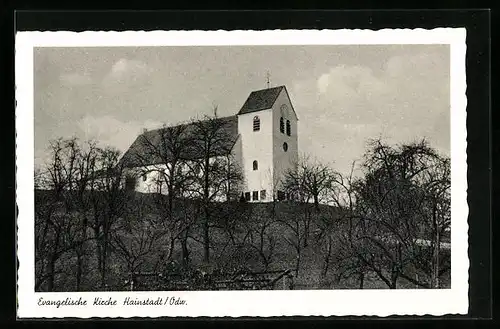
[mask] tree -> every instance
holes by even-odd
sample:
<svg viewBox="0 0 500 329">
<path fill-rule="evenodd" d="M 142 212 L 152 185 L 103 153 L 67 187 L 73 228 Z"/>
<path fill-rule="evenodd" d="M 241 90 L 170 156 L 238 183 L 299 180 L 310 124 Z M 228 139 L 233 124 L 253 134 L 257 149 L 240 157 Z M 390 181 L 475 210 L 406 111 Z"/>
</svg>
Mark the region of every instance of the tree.
<svg viewBox="0 0 500 329">
<path fill-rule="evenodd" d="M 189 217 L 181 213 L 183 207 L 176 207 L 180 202 L 180 198 L 184 197 L 190 183 L 190 177 L 187 172 L 188 166 L 187 164 L 191 157 L 189 152 L 191 151 L 190 147 L 192 143 L 192 128 L 188 123 L 171 127 L 164 127 L 159 130 L 144 133 L 141 137 L 141 143 L 142 147 L 141 152 L 134 153 L 134 160 L 140 166 L 142 174 L 152 174 L 155 176 L 156 194 L 155 200 L 158 212 L 163 217 L 163 223 L 167 228 L 170 238 L 168 253 L 168 259 L 172 256 L 177 239 L 181 240 L 184 265 L 187 265 L 189 252 L 187 246 L 187 240 L 190 225 Z"/>
<path fill-rule="evenodd" d="M 425 140 L 418 143 L 405 144 L 397 147 L 386 145 L 380 139 L 371 142 L 363 164 L 365 176 L 354 183 L 356 198 L 355 214 L 357 218 L 354 224 L 351 241 L 355 253 L 361 261 L 392 289 L 396 288 L 398 280 L 402 278 L 418 286 L 425 287 L 432 287 L 432 282 L 414 278 L 417 271 L 423 269 L 422 263 L 434 263 L 437 256 L 430 259 L 426 256 L 428 247 L 418 241 L 429 241 L 430 235 L 437 236 L 446 226 L 449 208 L 444 207 L 450 194 L 445 193 L 449 188 L 449 182 L 446 178 L 450 161 L 438 155 Z M 440 199 L 440 212 L 438 221 L 437 210 L 437 199 Z"/>
<path fill-rule="evenodd" d="M 133 280 L 137 271 L 144 270 L 155 271 L 163 266 L 163 257 L 162 248 L 166 243 L 166 233 L 162 220 L 151 215 L 151 210 L 144 198 L 139 196 L 134 200 L 133 207 L 128 209 L 127 215 L 121 218 L 117 222 L 117 229 L 111 232 L 111 247 L 115 255 L 125 263 L 125 271 L 121 271 L 125 275 L 126 279 Z"/>
<path fill-rule="evenodd" d="M 297 201 L 301 204 L 304 212 L 303 223 L 304 227 L 303 242 L 305 248 L 308 244 L 308 239 L 310 232 L 310 227 L 313 215 L 309 206 L 312 200 L 316 213 L 320 213 L 320 203 L 327 202 L 328 192 L 331 190 L 334 178 L 334 172 L 330 167 L 318 161 L 314 161 L 306 156 L 300 159 L 291 169 L 285 171 L 284 176 L 284 187 L 287 194 L 292 196 Z"/>
<path fill-rule="evenodd" d="M 274 259 L 277 242 L 277 238 L 273 232 L 274 227 L 276 223 L 275 209 L 275 203 L 260 205 L 263 207 L 250 207 L 252 213 L 248 216 L 247 220 L 243 223 L 244 227 L 245 237 L 244 241 L 241 245 L 246 245 L 251 249 L 257 252 L 261 260 L 264 270 L 267 270 L 272 263 Z"/>
<path fill-rule="evenodd" d="M 284 180 L 284 185 L 287 191 L 293 195 L 300 202 L 308 203 L 312 200 L 316 210 L 319 210 L 319 205 L 321 202 L 326 200 L 328 193 L 331 189 L 335 174 L 333 170 L 327 165 L 316 160 L 312 160 L 309 156 L 303 156 L 293 167 L 293 169 L 285 171 Z"/>
<path fill-rule="evenodd" d="M 330 268 L 334 268 L 337 283 L 344 279 L 348 279 L 353 276 L 356 277 L 359 283 L 358 287 L 362 289 L 364 285 L 364 279 L 366 271 L 364 264 L 356 257 L 351 247 L 351 242 L 353 226 L 354 210 L 356 204 L 356 200 L 353 187 L 355 163 L 353 161 L 349 174 L 347 175 L 332 171 L 332 180 L 326 198 L 331 206 L 323 213 L 318 218 L 316 241 L 323 256 L 323 260 L 322 277 L 325 279 Z"/>
<path fill-rule="evenodd" d="M 79 170 L 80 150 L 77 139 L 67 139 L 69 140 L 59 139 L 51 141 L 49 149 L 51 157 L 49 162 L 39 169 L 36 178 L 35 186 L 43 186 L 47 189 L 36 191 L 35 198 L 35 232 L 36 260 L 39 265 L 37 269 L 37 279 L 36 288 L 38 289 L 47 281 L 47 291 L 55 290 L 55 275 L 57 271 L 56 266 L 59 259 L 65 254 L 80 251 L 88 240 L 84 233 L 86 228 L 85 223 L 78 220 L 76 211 L 77 207 L 73 201 L 73 195 L 79 186 Z M 77 290 L 80 285 L 82 263 L 77 266 L 76 277 Z"/>
<path fill-rule="evenodd" d="M 441 242 L 442 238 L 450 228 L 451 220 L 451 200 L 450 196 L 451 180 L 450 176 L 451 172 L 450 159 L 440 157 L 418 178 L 422 191 L 422 202 L 419 211 L 419 215 L 423 220 L 423 224 L 420 231 L 421 241 L 429 241 L 428 247 L 426 243 L 421 249 L 421 252 L 415 255 L 417 257 L 414 264 L 432 288 L 440 288 L 439 278 L 451 268 L 447 261 L 448 255 L 441 255 Z"/>
<path fill-rule="evenodd" d="M 36 222 L 37 260 L 41 260 L 40 272 L 36 277 L 47 278 L 40 281 L 39 286 L 48 279 L 47 289 L 54 289 L 54 275 L 57 262 L 63 255 L 67 256 L 66 263 L 75 259 L 75 266 L 63 266 L 60 271 L 73 272 L 76 291 L 86 289 L 84 282 L 93 272 L 93 268 L 98 269 L 100 286 L 105 286 L 110 232 L 115 221 L 123 214 L 126 196 L 122 186 L 122 169 L 118 162 L 119 151 L 109 148 L 99 148 L 94 140 L 82 143 L 77 138 L 53 140 L 50 145 L 51 160 L 42 168 L 38 169 L 35 186 L 45 188 L 36 192 Z M 91 260 L 90 255 L 97 256 L 97 267 L 86 264 Z M 45 256 L 49 261 L 44 261 Z"/>
<path fill-rule="evenodd" d="M 201 200 L 203 212 L 202 229 L 204 253 L 204 262 L 210 263 L 210 229 L 212 216 L 211 209 L 214 202 L 219 201 L 232 194 L 230 188 L 236 186 L 241 179 L 241 172 L 230 154 L 235 142 L 228 130 L 228 126 L 229 122 L 224 118 L 219 118 L 215 115 L 212 117 L 207 116 L 202 120 L 193 120 L 192 124 L 194 128 L 190 145 L 191 153 L 195 155 L 189 164 L 191 177 L 193 183 L 191 189 L 191 195 L 196 199 Z"/>
<path fill-rule="evenodd" d="M 123 163 L 119 162 L 120 153 L 117 149 L 109 148 L 99 149 L 96 159 L 98 163 L 95 170 L 92 174 L 89 191 L 93 208 L 93 226 L 96 242 L 97 249 L 98 267 L 100 274 L 101 287 L 105 287 L 107 283 L 108 260 L 109 254 L 111 235 L 113 227 L 116 223 L 127 211 L 126 206 L 129 200 L 129 196 L 123 186 L 122 179 L 124 170 Z"/>
</svg>

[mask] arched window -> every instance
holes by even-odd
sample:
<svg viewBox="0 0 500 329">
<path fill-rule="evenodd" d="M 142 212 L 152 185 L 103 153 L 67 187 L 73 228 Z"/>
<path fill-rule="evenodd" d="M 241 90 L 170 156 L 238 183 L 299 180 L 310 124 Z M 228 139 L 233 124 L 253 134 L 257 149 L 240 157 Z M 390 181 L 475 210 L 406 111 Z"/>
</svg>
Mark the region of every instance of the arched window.
<svg viewBox="0 0 500 329">
<path fill-rule="evenodd" d="M 259 131 L 260 129 L 260 118 L 257 116 L 256 115 L 253 119 L 253 131 Z"/>
<path fill-rule="evenodd" d="M 145 172 L 142 176 L 142 181 L 146 181 L 147 179 L 147 175 Z"/>
<path fill-rule="evenodd" d="M 280 132 L 282 133 L 286 132 L 283 130 L 285 130 L 284 125 L 284 120 L 282 116 L 280 119 Z"/>
<path fill-rule="evenodd" d="M 253 162 L 253 170 L 258 170 L 258 162 L 259 161 L 255 160 Z"/>
<path fill-rule="evenodd" d="M 286 125 L 286 132 L 289 137 L 291 134 L 291 125 L 289 120 L 287 120 Z"/>
</svg>

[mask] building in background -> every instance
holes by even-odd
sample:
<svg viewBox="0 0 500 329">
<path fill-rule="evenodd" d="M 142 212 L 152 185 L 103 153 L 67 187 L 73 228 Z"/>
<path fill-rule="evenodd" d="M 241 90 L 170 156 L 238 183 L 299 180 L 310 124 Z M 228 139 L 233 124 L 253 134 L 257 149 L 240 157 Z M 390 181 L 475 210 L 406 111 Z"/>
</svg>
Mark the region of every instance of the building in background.
<svg viewBox="0 0 500 329">
<path fill-rule="evenodd" d="M 218 141 L 211 154 L 211 160 L 224 159 L 237 165 L 243 175 L 243 181 L 237 193 L 248 201 L 263 202 L 286 199 L 281 186 L 285 170 L 292 169 L 298 160 L 298 118 L 285 86 L 279 86 L 251 92 L 239 111 L 233 116 L 211 119 L 206 124 L 214 125 L 220 128 L 224 137 Z M 143 132 L 133 143 L 123 156 L 121 161 L 128 170 L 127 186 L 143 193 L 165 193 L 165 189 L 159 182 L 161 176 L 158 168 L 167 168 L 173 157 L 165 156 L 170 148 L 166 136 L 172 137 L 172 132 L 180 127 L 174 126 Z M 201 155 L 192 149 L 183 154 L 183 160 L 195 160 Z M 195 123 L 184 124 L 182 131 L 188 134 L 196 134 Z M 160 156 L 154 152 L 148 152 L 152 149 L 162 150 L 165 152 Z M 224 199 L 225 195 L 221 194 L 219 199 Z M 197 122 L 198 126 L 205 122 Z"/>
</svg>

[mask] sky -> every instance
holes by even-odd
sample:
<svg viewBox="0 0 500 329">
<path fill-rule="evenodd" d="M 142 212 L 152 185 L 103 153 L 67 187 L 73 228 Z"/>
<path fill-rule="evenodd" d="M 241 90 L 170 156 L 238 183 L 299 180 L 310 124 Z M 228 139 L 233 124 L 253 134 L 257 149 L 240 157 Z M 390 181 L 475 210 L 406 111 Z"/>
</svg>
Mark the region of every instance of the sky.
<svg viewBox="0 0 500 329">
<path fill-rule="evenodd" d="M 236 115 L 251 91 L 265 88 L 269 71 L 271 87 L 285 84 L 299 119 L 299 153 L 329 164 L 337 170 L 347 173 L 353 161 L 361 162 L 369 138 L 380 138 L 389 143 L 403 143 L 426 138 L 432 146 L 444 155 L 450 155 L 450 59 L 448 45 L 327 45 L 323 46 L 288 46 L 120 47 L 34 48 L 34 84 L 35 166 L 45 162 L 50 139 L 76 137 L 84 140 L 95 139 L 103 146 L 113 146 L 124 152 L 144 129 L 152 129 L 185 121 L 195 117 L 213 113 L 213 107 L 218 106 L 218 116 Z"/>
</svg>

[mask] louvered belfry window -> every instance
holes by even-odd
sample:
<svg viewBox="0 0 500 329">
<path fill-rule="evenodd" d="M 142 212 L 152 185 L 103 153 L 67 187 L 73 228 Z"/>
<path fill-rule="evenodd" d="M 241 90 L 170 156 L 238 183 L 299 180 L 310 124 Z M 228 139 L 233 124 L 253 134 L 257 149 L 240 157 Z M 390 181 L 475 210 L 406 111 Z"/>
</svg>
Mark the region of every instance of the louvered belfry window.
<svg viewBox="0 0 500 329">
<path fill-rule="evenodd" d="M 291 134 L 291 125 L 289 120 L 287 120 L 286 125 L 286 133 L 289 137 Z"/>
<path fill-rule="evenodd" d="M 260 129 L 260 118 L 257 116 L 255 116 L 253 120 L 253 131 L 259 131 Z"/>
<path fill-rule="evenodd" d="M 283 130 L 285 130 L 284 125 L 284 120 L 282 116 L 280 119 L 280 132 L 282 133 L 286 132 Z"/>
</svg>

